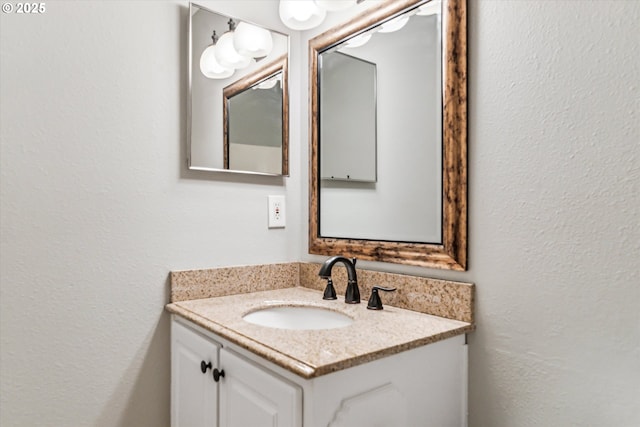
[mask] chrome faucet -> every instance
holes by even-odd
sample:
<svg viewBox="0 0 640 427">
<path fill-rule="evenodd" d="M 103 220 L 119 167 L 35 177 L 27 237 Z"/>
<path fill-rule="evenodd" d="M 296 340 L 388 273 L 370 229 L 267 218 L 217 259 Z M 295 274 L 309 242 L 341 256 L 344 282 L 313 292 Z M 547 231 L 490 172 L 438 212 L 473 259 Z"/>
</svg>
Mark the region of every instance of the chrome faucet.
<svg viewBox="0 0 640 427">
<path fill-rule="evenodd" d="M 335 256 L 326 260 L 320 269 L 318 275 L 323 278 L 327 279 L 327 287 L 324 293 L 323 299 L 336 299 L 335 289 L 333 287 L 331 273 L 334 264 L 341 261 L 345 266 L 347 270 L 348 280 L 345 296 L 345 302 L 351 304 L 360 303 L 360 294 L 357 282 L 357 276 L 355 267 L 356 261 L 355 257 L 351 260 L 342 256 Z"/>
</svg>

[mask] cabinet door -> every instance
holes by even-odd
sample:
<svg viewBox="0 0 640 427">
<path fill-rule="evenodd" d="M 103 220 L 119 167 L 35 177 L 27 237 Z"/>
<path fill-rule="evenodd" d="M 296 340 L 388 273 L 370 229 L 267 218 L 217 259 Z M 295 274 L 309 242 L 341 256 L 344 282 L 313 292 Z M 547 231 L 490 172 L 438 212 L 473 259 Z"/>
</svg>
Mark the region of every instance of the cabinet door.
<svg viewBox="0 0 640 427">
<path fill-rule="evenodd" d="M 299 427 L 302 423 L 302 393 L 299 387 L 279 378 L 253 363 L 244 359 L 231 351 L 223 348 L 220 352 L 220 363 L 225 372 L 225 377 L 221 380 L 220 411 L 220 427 L 227 427 L 267 426 L 272 427 Z"/>
<path fill-rule="evenodd" d="M 212 369 L 218 367 L 218 357 L 219 345 L 198 332 L 183 325 L 176 321 L 172 321 L 171 360 L 171 426 L 176 427 L 217 427 L 218 384 L 213 380 Z M 206 364 L 211 363 L 211 368 L 207 367 L 204 374 L 201 369 L 201 364 L 204 360 Z"/>
</svg>

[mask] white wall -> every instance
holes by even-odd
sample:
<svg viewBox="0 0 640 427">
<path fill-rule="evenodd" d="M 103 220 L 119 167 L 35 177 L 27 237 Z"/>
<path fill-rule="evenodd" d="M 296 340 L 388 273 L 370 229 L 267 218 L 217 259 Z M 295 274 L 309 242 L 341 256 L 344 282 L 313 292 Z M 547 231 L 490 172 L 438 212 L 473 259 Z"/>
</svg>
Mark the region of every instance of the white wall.
<svg viewBox="0 0 640 427">
<path fill-rule="evenodd" d="M 0 366 L 0 424 L 10 426 L 54 425 L 159 426 L 168 423 L 169 379 L 168 320 L 162 309 L 168 298 L 167 274 L 169 270 L 303 259 L 324 260 L 306 254 L 307 112 L 306 40 L 293 39 L 292 69 L 304 67 L 291 81 L 292 117 L 291 178 L 270 180 L 192 173 L 184 169 L 187 2 L 49 2 L 44 16 L 1 15 L 0 38 L 1 127 Z M 640 424 L 640 311 L 639 244 L 640 188 L 638 77 L 640 70 L 637 36 L 640 3 L 633 1 L 469 1 L 469 94 L 470 270 L 460 273 L 361 262 L 362 267 L 476 282 L 478 330 L 470 335 L 470 418 L 472 427 L 585 426 L 635 426 Z M 275 1 L 207 2 L 213 8 L 279 28 Z M 265 206 L 267 194 L 287 194 L 287 229 L 267 230 Z"/>
<path fill-rule="evenodd" d="M 638 40 L 640 1 L 486 1 L 471 2 L 469 31 L 470 169 L 470 273 L 463 276 L 478 283 L 478 331 L 471 336 L 471 384 L 470 407 L 472 426 L 640 426 L 640 145 L 639 106 L 640 50 Z"/>
<path fill-rule="evenodd" d="M 42 17 L 1 13 L 1 167 L 0 424 L 4 426 L 163 426 L 169 423 L 169 319 L 162 306 L 168 302 L 169 270 L 298 260 L 300 251 L 300 215 L 289 215 L 286 229 L 267 229 L 267 194 L 286 194 L 289 212 L 300 211 L 300 173 L 298 160 L 291 163 L 291 178 L 257 178 L 185 171 L 188 1 L 48 1 Z M 277 15 L 277 1 L 201 2 L 205 5 L 286 32 Z M 299 160 L 299 113 L 292 111 L 292 157 Z M 300 98 L 299 81 L 292 75 L 291 98 Z"/>
<path fill-rule="evenodd" d="M 469 78 L 469 271 L 461 273 L 361 262 L 360 267 L 475 282 L 477 286 L 477 330 L 470 335 L 470 427 L 513 427 L 566 426 L 631 427 L 640 425 L 640 116 L 640 49 L 638 41 L 639 1 L 512 1 L 470 0 L 468 13 Z M 304 260 L 323 260 L 321 256 L 302 255 Z"/>
</svg>

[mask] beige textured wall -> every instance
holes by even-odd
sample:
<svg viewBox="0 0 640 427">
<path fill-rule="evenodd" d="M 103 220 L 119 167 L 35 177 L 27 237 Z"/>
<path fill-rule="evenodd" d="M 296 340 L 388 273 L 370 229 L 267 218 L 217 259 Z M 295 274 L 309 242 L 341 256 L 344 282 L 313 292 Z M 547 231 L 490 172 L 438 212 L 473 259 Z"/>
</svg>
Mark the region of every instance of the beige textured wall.
<svg viewBox="0 0 640 427">
<path fill-rule="evenodd" d="M 169 424 L 169 321 L 162 308 L 168 300 L 168 272 L 172 270 L 296 260 L 299 256 L 299 215 L 289 215 L 287 229 L 267 229 L 267 195 L 285 194 L 290 212 L 299 211 L 300 172 L 297 160 L 291 163 L 292 178 L 270 179 L 190 172 L 185 170 L 188 1 L 46 1 L 46 13 L 40 16 L 1 14 L 0 36 L 1 130 L 1 166 L 0 425 L 5 426 L 164 426 Z M 201 3 L 285 31 L 277 16 L 277 0 Z M 292 159 L 299 159 L 298 116 L 292 115 Z M 292 97 L 299 98 L 299 84 L 293 76 Z"/>
</svg>

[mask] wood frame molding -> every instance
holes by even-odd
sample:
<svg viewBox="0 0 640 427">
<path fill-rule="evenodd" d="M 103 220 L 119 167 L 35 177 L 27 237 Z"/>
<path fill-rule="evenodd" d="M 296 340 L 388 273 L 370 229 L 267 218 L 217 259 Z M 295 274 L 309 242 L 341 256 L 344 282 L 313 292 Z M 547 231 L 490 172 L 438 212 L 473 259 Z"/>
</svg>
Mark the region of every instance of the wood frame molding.
<svg viewBox="0 0 640 427">
<path fill-rule="evenodd" d="M 318 80 L 318 53 L 350 35 L 361 31 L 386 18 L 418 4 L 424 0 L 390 0 L 365 12 L 346 23 L 335 27 L 309 40 L 310 94 L 310 137 L 309 254 L 342 255 L 368 260 L 464 271 L 467 267 L 467 29 L 466 0 L 443 0 L 442 30 L 443 34 L 443 169 L 442 198 L 443 205 L 442 244 L 411 243 L 341 238 L 328 238 L 319 236 L 319 159 L 318 152 L 319 134 L 318 107 L 319 103 Z"/>
<path fill-rule="evenodd" d="M 257 83 L 275 74 L 282 70 L 282 169 L 281 173 L 284 177 L 289 175 L 289 108 L 288 85 L 288 63 L 287 56 L 283 55 L 275 60 L 252 73 L 236 81 L 223 89 L 223 133 L 224 169 L 229 169 L 229 135 L 228 104 L 231 97 L 250 88 Z"/>
</svg>

